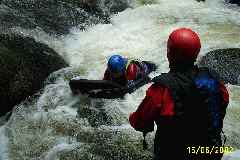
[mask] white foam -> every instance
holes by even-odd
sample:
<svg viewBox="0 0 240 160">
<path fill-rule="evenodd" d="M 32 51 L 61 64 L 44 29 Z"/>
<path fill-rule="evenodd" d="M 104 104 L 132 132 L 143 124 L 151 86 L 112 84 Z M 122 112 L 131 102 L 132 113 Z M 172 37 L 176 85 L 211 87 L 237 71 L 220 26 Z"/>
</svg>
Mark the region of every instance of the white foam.
<svg viewBox="0 0 240 160">
<path fill-rule="evenodd" d="M 79 147 L 79 144 L 70 144 L 63 143 L 59 144 L 55 146 L 50 150 L 49 151 L 46 155 L 44 159 L 45 160 L 52 160 L 57 159 L 58 155 L 58 153 L 61 153 L 63 151 L 70 151 L 76 148 L 77 147 Z"/>
<path fill-rule="evenodd" d="M 237 150 L 231 153 L 224 154 L 223 159 L 224 160 L 240 160 L 240 150 Z"/>
<path fill-rule="evenodd" d="M 74 27 L 69 35 L 57 40 L 44 37 L 40 40 L 48 44 L 55 49 L 74 67 L 78 67 L 86 70 L 86 78 L 93 79 L 102 79 L 107 60 L 111 54 L 116 53 L 122 54 L 123 56 L 137 58 L 144 60 L 151 60 L 160 66 L 154 75 L 168 71 L 168 64 L 166 56 L 166 44 L 169 33 L 174 29 L 181 27 L 189 27 L 199 33 L 202 43 L 201 56 L 213 49 L 226 47 L 233 47 L 240 46 L 240 31 L 239 27 L 240 21 L 240 14 L 229 8 L 223 6 L 222 3 L 216 0 L 209 5 L 203 2 L 199 3 L 194 0 L 188 0 L 176 2 L 176 0 L 156 0 L 154 5 L 138 6 L 132 9 L 128 9 L 111 17 L 111 24 L 100 24 L 91 27 L 83 31 Z M 30 143 L 32 139 L 36 138 L 40 144 L 56 144 L 59 138 L 56 133 L 66 135 L 65 130 L 69 130 L 76 132 L 82 120 L 76 119 L 77 110 L 71 107 L 79 101 L 79 107 L 83 106 L 96 108 L 97 106 L 80 101 L 73 97 L 67 82 L 61 77 L 60 80 L 46 86 L 34 106 L 21 106 L 27 110 L 26 112 L 19 110 L 20 114 L 13 114 L 12 122 L 4 125 L 11 128 L 12 135 L 6 135 L 16 140 L 20 140 L 8 147 L 7 144 L 7 139 L 0 128 L 0 140 L 3 139 L 0 143 L 0 156 L 7 159 L 7 154 L 8 148 L 12 149 L 17 146 L 20 146 L 26 138 L 26 144 Z M 146 85 L 135 92 L 131 94 L 127 94 L 123 100 L 108 100 L 104 101 L 104 109 L 113 116 L 114 120 L 121 121 L 120 127 L 112 127 L 117 130 L 130 127 L 128 120 L 130 112 L 135 111 L 145 94 L 146 89 L 150 85 Z M 45 159 L 54 159 L 59 152 L 72 149 L 79 144 L 58 143 L 54 147 L 48 150 L 44 155 Z M 234 87 L 231 90 L 231 108 L 235 108 L 239 107 L 240 102 L 237 98 L 240 90 Z M 236 124 L 229 123 L 226 129 L 237 129 Z M 36 109 L 35 115 L 27 111 Z M 229 117 L 227 122 L 234 122 L 233 118 Z M 49 112 L 41 112 L 46 108 Z M 31 147 L 40 147 L 36 145 Z M 94 103 L 97 105 L 102 103 Z M 36 126 L 36 131 L 33 130 Z"/>
<path fill-rule="evenodd" d="M 5 134 L 5 127 L 3 126 L 1 127 L 0 128 L 0 160 L 6 160 L 10 159 L 8 157 L 8 138 Z"/>
</svg>

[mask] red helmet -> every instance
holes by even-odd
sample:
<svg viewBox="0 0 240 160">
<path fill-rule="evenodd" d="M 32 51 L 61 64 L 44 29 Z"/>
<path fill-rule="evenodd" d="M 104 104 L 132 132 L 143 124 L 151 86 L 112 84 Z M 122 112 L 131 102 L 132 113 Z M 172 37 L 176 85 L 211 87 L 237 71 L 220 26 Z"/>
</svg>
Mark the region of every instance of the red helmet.
<svg viewBox="0 0 240 160">
<path fill-rule="evenodd" d="M 176 30 L 174 30 L 170 35 L 167 44 L 167 56 L 170 63 L 173 64 L 180 63 L 178 64 L 185 63 L 194 63 L 200 51 L 201 45 L 200 39 L 196 33 L 190 29 L 186 28 L 180 28 Z"/>
</svg>

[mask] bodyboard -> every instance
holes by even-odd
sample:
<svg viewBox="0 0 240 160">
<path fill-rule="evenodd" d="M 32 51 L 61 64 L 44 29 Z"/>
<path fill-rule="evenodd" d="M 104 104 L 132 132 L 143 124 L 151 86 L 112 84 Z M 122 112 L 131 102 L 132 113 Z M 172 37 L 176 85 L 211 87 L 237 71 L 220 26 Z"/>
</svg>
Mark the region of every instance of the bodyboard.
<svg viewBox="0 0 240 160">
<path fill-rule="evenodd" d="M 69 84 L 72 91 L 75 92 L 79 91 L 81 93 L 88 93 L 89 91 L 96 90 L 101 90 L 105 89 L 109 90 L 114 89 L 120 89 L 122 86 L 118 84 L 111 81 L 105 80 L 94 80 L 80 79 L 76 79 L 74 78 L 70 80 Z"/>
<path fill-rule="evenodd" d="M 135 81 L 135 85 L 130 87 L 124 86 L 122 86 L 118 84 L 108 80 L 90 80 L 86 79 L 74 78 L 70 80 L 69 85 L 71 89 L 74 94 L 80 94 L 78 93 L 86 94 L 90 97 L 97 98 L 114 99 L 112 98 L 121 98 L 127 93 L 131 93 L 135 91 L 137 89 L 149 82 L 150 82 L 150 78 L 147 76 Z M 148 74 L 149 74 L 153 71 L 155 71 L 157 67 L 154 63 L 147 61 L 142 61 L 147 65 L 148 71 L 147 75 Z"/>
<path fill-rule="evenodd" d="M 103 98 L 107 99 L 122 98 L 127 93 L 131 93 L 135 91 L 137 89 L 144 85 L 150 81 L 150 77 L 146 77 L 137 81 L 136 81 L 135 85 L 130 87 L 125 87 L 111 81 L 105 80 L 96 80 L 78 79 L 74 79 L 70 80 L 69 84 L 71 89 L 74 94 L 78 94 L 80 93 L 82 94 L 86 94 L 90 97 L 95 98 Z"/>
</svg>

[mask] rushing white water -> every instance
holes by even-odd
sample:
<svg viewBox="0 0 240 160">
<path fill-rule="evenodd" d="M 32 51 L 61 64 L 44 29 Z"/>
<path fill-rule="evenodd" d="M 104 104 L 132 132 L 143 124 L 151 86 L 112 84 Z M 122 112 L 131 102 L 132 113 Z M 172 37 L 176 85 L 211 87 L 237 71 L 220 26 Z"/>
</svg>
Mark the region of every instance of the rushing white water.
<svg viewBox="0 0 240 160">
<path fill-rule="evenodd" d="M 139 151 L 138 153 L 139 145 L 134 146 L 141 138 L 139 133 L 134 131 L 128 124 L 128 117 L 130 113 L 135 110 L 144 96 L 146 90 L 149 85 L 146 85 L 131 95 L 127 94 L 124 99 L 108 100 L 96 100 L 81 96 L 72 96 L 71 91 L 68 85 L 68 79 L 76 75 L 91 79 L 101 79 L 105 69 L 107 60 L 112 53 L 119 53 L 125 56 L 152 61 L 159 65 L 159 69 L 150 76 L 153 76 L 168 70 L 168 63 L 166 57 L 166 41 L 170 32 L 179 27 L 189 27 L 199 33 L 202 43 L 201 56 L 208 51 L 219 48 L 240 47 L 240 12 L 226 5 L 220 0 L 209 0 L 205 3 L 192 0 L 177 1 L 175 0 L 153 0 L 143 1 L 137 0 L 132 5 L 134 8 L 126 10 L 111 17 L 111 24 L 100 24 L 91 27 L 84 31 L 73 28 L 70 34 L 57 40 L 41 32 L 38 35 L 27 30 L 23 33 L 32 35 L 37 39 L 48 44 L 63 56 L 69 63 L 72 67 L 63 69 L 52 74 L 46 82 L 45 86 L 36 97 L 17 106 L 10 120 L 0 130 L 0 159 L 6 160 L 39 159 L 53 160 L 64 159 L 104 159 L 103 154 L 96 153 L 99 149 L 104 153 L 112 152 L 112 156 L 118 156 L 124 159 L 128 156 L 127 152 L 136 152 L 136 154 L 149 154 Z M 224 129 L 228 137 L 227 144 L 237 149 L 240 149 L 240 127 L 239 123 L 240 119 L 240 88 L 232 85 L 227 85 L 230 92 L 231 99 L 225 120 Z M 226 159 L 231 159 L 229 155 L 226 155 Z M 96 149 L 92 153 L 90 148 Z M 147 2 L 149 5 L 140 5 Z M 149 144 L 152 141 L 150 135 Z M 120 149 L 123 145 L 126 149 Z M 102 150 L 97 148 L 102 146 Z"/>
</svg>

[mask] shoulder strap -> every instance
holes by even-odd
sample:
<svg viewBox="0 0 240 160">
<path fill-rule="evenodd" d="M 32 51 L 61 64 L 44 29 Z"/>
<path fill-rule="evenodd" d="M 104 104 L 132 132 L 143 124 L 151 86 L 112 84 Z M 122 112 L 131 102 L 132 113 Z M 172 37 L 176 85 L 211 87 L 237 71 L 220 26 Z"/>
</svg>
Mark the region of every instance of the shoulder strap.
<svg viewBox="0 0 240 160">
<path fill-rule="evenodd" d="M 189 77 L 183 74 L 174 73 L 168 72 L 170 73 L 164 73 L 159 76 L 152 79 L 152 82 L 157 83 L 166 87 L 170 89 L 171 93 L 175 106 L 174 111 L 175 109 L 176 116 L 180 117 L 183 113 L 184 115 L 184 106 L 182 97 L 183 97 L 190 92 L 192 92 L 189 90 L 193 87 L 189 87 L 192 85 L 192 81 L 190 77 L 190 80 Z"/>
<path fill-rule="evenodd" d="M 159 76 L 155 77 L 151 80 L 153 83 L 156 83 L 166 87 L 170 89 L 171 91 L 172 97 L 173 95 L 173 100 L 176 102 L 178 98 L 177 99 L 177 94 L 178 86 L 175 79 L 171 73 L 163 73 Z"/>
<path fill-rule="evenodd" d="M 210 68 L 204 67 L 200 67 L 199 70 L 200 74 L 202 72 L 208 73 L 206 74 L 209 74 L 210 77 L 218 81 L 222 80 L 221 79 L 220 75 L 214 70 Z"/>
</svg>

